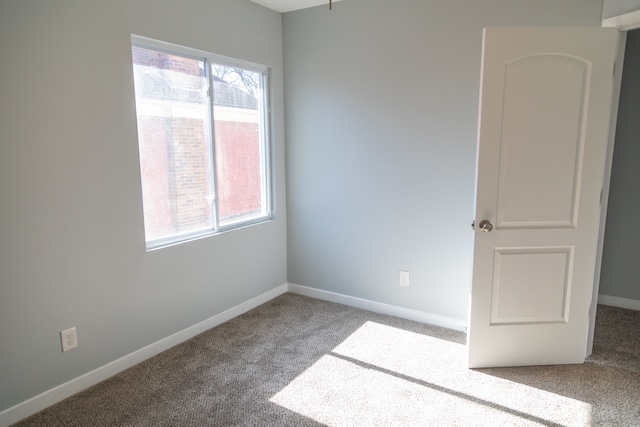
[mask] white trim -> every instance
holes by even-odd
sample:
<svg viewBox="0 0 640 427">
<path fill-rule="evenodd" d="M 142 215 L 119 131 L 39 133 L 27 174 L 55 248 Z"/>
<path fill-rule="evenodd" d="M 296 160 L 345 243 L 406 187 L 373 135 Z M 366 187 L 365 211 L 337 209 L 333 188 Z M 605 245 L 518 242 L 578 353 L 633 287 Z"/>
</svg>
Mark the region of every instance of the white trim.
<svg viewBox="0 0 640 427">
<path fill-rule="evenodd" d="M 131 353 L 96 369 L 40 394 L 32 398 L 0 412 L 0 426 L 5 427 L 17 422 L 71 396 L 175 346 L 190 339 L 199 334 L 230 320 L 287 292 L 289 286 L 285 283 L 269 291 L 196 324 Z"/>
<path fill-rule="evenodd" d="M 314 298 L 338 303 L 375 312 L 394 316 L 419 322 L 461 331 L 466 332 L 467 326 L 467 321 L 465 320 L 447 317 L 416 310 L 359 298 L 313 288 L 289 283 L 287 288 L 290 292 Z"/>
<path fill-rule="evenodd" d="M 328 4 L 330 0 L 251 0 L 251 1 L 264 7 L 268 8 L 277 12 L 284 13 L 297 10 Z M 332 0 L 336 2 L 341 0 Z"/>
<path fill-rule="evenodd" d="M 640 300 L 637 300 L 619 297 L 599 294 L 598 299 L 598 304 L 633 310 L 640 311 Z"/>
<path fill-rule="evenodd" d="M 635 29 L 640 27 L 640 10 L 635 11 L 621 15 L 610 17 L 612 18 L 603 19 L 601 26 L 604 27 L 611 27 L 620 29 L 622 31 L 627 31 Z"/>
<path fill-rule="evenodd" d="M 626 42 L 627 33 L 621 30 L 619 34 L 616 59 L 614 66 L 612 102 L 607 147 L 607 152 L 605 162 L 605 169 L 601 193 L 600 208 L 600 215 L 597 248 L 595 263 L 594 284 L 592 291 L 591 304 L 589 311 L 589 326 L 586 356 L 592 355 L 595 332 L 596 311 L 600 285 L 605 233 L 606 229 L 608 207 L 615 140 L 622 76 Z"/>
<path fill-rule="evenodd" d="M 198 60 L 205 58 L 211 62 L 232 67 L 238 67 L 260 73 L 266 73 L 268 66 L 241 59 L 230 57 L 176 44 L 158 40 L 134 34 L 131 34 L 131 42 L 133 46 L 149 49 L 158 50 L 168 54 L 182 56 Z"/>
</svg>

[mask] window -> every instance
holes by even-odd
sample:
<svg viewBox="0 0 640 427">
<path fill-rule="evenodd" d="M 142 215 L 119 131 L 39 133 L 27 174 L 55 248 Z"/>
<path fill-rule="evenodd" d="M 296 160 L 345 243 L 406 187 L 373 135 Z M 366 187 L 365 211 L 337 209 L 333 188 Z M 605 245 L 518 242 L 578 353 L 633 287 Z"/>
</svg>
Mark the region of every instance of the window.
<svg viewBox="0 0 640 427">
<path fill-rule="evenodd" d="M 267 97 L 267 67 L 168 44 L 132 35 L 132 51 L 146 244 L 151 249 L 271 219 L 269 143 Z"/>
</svg>

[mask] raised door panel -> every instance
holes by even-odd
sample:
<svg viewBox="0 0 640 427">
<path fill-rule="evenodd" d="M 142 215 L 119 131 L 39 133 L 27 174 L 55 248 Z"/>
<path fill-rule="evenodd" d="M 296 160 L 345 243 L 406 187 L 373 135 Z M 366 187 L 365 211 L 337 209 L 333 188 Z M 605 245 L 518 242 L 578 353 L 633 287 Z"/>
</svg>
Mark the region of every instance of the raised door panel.
<svg viewBox="0 0 640 427">
<path fill-rule="evenodd" d="M 551 54 L 539 54 L 516 59 L 506 64 L 504 95 L 497 218 L 496 228 L 526 228 L 575 227 L 584 145 L 584 134 L 590 75 L 590 64 L 586 61 L 565 55 Z M 543 110 L 538 105 L 547 105 Z"/>
<path fill-rule="evenodd" d="M 502 325 L 556 323 L 566 323 L 569 303 L 573 251 L 572 247 L 535 247 L 531 248 L 496 248 L 494 258 L 494 272 L 492 293 L 491 326 Z"/>
</svg>

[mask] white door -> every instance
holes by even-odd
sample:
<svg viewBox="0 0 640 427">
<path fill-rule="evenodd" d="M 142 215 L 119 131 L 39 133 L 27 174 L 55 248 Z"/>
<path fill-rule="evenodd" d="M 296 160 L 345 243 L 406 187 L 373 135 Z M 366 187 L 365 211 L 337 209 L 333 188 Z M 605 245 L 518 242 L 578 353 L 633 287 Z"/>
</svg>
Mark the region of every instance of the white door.
<svg viewBox="0 0 640 427">
<path fill-rule="evenodd" d="M 485 30 L 484 36 L 478 148 L 474 257 L 468 336 L 469 368 L 580 363 L 585 360 L 599 227 L 600 207 L 610 115 L 617 30 L 597 28 L 493 28 Z"/>
</svg>

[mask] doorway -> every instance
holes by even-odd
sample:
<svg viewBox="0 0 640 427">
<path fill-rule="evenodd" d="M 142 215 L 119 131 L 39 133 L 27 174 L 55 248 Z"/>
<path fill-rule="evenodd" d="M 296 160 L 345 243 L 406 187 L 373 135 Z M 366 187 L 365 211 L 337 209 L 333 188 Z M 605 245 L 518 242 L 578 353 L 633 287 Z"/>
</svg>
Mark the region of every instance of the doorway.
<svg viewBox="0 0 640 427">
<path fill-rule="evenodd" d="M 640 306 L 635 306 L 634 301 L 640 305 L 640 229 L 637 225 L 637 212 L 640 212 L 640 188 L 637 184 L 640 180 L 640 145 L 637 141 L 640 134 L 640 122 L 638 118 L 640 111 L 640 29 L 627 32 L 619 105 L 609 194 L 600 280 L 599 300 L 604 303 L 639 310 Z"/>
</svg>

